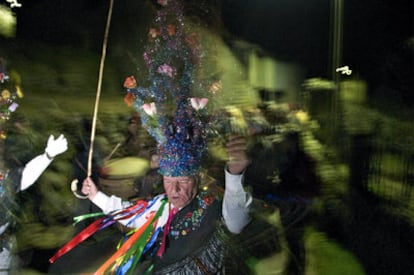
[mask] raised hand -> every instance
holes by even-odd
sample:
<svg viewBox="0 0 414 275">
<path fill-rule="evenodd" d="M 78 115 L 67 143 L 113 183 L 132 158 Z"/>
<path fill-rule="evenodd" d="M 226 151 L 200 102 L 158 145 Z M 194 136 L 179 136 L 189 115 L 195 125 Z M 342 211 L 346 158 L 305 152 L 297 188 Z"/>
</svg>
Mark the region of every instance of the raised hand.
<svg viewBox="0 0 414 275">
<path fill-rule="evenodd" d="M 90 177 L 88 177 L 83 181 L 82 186 L 81 192 L 86 195 L 87 195 L 90 200 L 93 200 L 98 191 L 98 189 L 96 185 Z"/>
<path fill-rule="evenodd" d="M 236 135 L 231 135 L 226 143 L 226 150 L 228 157 L 227 165 L 228 171 L 232 174 L 241 174 L 247 167 L 251 162 L 246 153 L 247 143 L 244 137 Z"/>
<path fill-rule="evenodd" d="M 48 158 L 52 159 L 56 156 L 66 151 L 68 148 L 67 140 L 63 134 L 61 134 L 56 140 L 53 135 L 50 135 L 48 140 L 47 145 L 45 149 L 45 152 Z"/>
</svg>

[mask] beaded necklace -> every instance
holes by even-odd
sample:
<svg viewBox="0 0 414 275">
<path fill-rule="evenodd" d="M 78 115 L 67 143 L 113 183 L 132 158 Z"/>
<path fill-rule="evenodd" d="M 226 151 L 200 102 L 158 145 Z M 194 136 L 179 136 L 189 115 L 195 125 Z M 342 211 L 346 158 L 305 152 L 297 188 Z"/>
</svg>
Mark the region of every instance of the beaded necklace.
<svg viewBox="0 0 414 275">
<path fill-rule="evenodd" d="M 208 211 L 208 207 L 212 204 L 215 199 L 214 197 L 197 195 L 195 199 L 196 199 L 196 206 L 194 210 L 187 213 L 184 216 L 171 226 L 170 231 L 170 236 L 176 240 L 181 237 L 188 235 L 192 231 L 197 230 L 201 225 L 203 219 L 206 215 Z"/>
</svg>

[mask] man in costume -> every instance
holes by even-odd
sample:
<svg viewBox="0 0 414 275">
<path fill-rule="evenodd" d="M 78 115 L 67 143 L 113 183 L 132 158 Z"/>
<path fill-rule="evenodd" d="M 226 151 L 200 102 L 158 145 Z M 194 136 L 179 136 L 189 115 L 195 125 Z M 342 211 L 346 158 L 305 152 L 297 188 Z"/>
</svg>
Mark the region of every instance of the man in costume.
<svg viewBox="0 0 414 275">
<path fill-rule="evenodd" d="M 153 270 L 155 274 L 219 274 L 223 269 L 223 259 L 225 251 L 223 244 L 224 240 L 223 223 L 228 231 L 235 234 L 240 233 L 250 220 L 248 211 L 251 201 L 251 195 L 243 189 L 242 181 L 242 173 L 248 165 L 249 161 L 245 153 L 246 144 L 243 138 L 235 137 L 228 141 L 226 148 L 230 159 L 227 164 L 225 171 L 226 182 L 223 201 L 221 201 L 214 192 L 214 186 L 201 186 L 202 174 L 187 174 L 185 170 L 178 174 L 174 174 L 175 167 L 168 166 L 160 167 L 163 178 L 164 187 L 166 194 L 159 195 L 152 202 L 153 206 L 150 211 L 157 211 L 160 207 L 164 208 L 156 225 L 155 231 L 160 230 L 160 234 L 156 240 L 153 247 L 148 247 L 148 254 L 142 257 L 153 256 Z M 88 195 L 88 198 L 108 214 L 131 205 L 115 196 L 107 196 L 99 190 L 89 177 L 83 184 L 82 192 Z M 141 227 L 146 217 L 143 215 L 136 218 L 120 220 L 123 224 L 129 227 Z M 163 206 L 164 197 L 168 197 L 168 202 Z"/>
<path fill-rule="evenodd" d="M 13 230 L 16 213 L 18 209 L 18 205 L 15 200 L 15 194 L 28 188 L 36 181 L 53 160 L 55 156 L 59 155 L 67 150 L 67 139 L 62 135 L 55 139 L 53 135 L 49 136 L 44 153 L 37 156 L 24 165 L 24 167 L 11 167 L 12 165 L 5 160 L 5 151 L 7 151 L 5 147 L 5 140 L 7 137 L 7 129 L 8 123 L 6 123 L 18 106 L 16 100 L 24 95 L 21 92 L 19 85 L 13 83 L 8 85 L 9 76 L 6 71 L 4 61 L 0 60 L 0 130 L 0 193 L 0 275 L 9 274 L 13 268 L 12 254 L 14 247 Z M 27 150 L 27 148 L 19 148 L 22 150 Z"/>
<path fill-rule="evenodd" d="M 149 42 L 144 55 L 144 60 L 148 70 L 149 87 L 138 86 L 134 76 L 128 77 L 124 83 L 127 93 L 125 101 L 137 110 L 143 126 L 156 142 L 159 168 L 158 172 L 162 175 L 165 192 L 149 200 L 140 200 L 133 203 L 114 196 L 109 196 L 100 191 L 90 178 L 85 179 L 81 190 L 95 204 L 103 210 L 105 217 L 88 227 L 57 252 L 50 260 L 52 262 L 98 230 L 102 229 L 115 222 L 120 222 L 129 230 L 123 243 L 118 249 L 94 274 L 102 274 L 109 272 L 119 274 L 152 272 L 156 274 L 220 274 L 224 272 L 224 263 L 229 233 L 238 234 L 250 222 L 249 211 L 252 200 L 250 193 L 245 190 L 242 182 L 244 169 L 251 163 L 245 152 L 247 144 L 244 138 L 236 135 L 228 135 L 225 146 L 228 158 L 227 164 L 224 170 L 225 176 L 224 195 L 220 186 L 207 180 L 210 178 L 200 169 L 207 151 L 208 138 L 218 132 L 214 129 L 215 119 L 207 103 L 217 90 L 209 88 L 217 80 L 197 71 L 206 54 L 201 47 L 199 34 L 191 31 L 186 24 L 180 2 L 176 0 L 158 0 L 158 9 L 155 21 L 148 33 Z"/>
</svg>

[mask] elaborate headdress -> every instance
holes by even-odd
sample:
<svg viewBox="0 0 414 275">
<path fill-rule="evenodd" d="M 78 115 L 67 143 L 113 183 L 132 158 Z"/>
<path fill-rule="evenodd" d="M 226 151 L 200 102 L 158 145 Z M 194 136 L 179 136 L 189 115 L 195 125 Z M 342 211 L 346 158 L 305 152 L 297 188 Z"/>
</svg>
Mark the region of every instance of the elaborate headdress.
<svg viewBox="0 0 414 275">
<path fill-rule="evenodd" d="M 177 0 L 158 0 L 160 8 L 157 12 L 155 26 L 150 28 L 148 35 L 149 42 L 146 47 L 143 57 L 149 73 L 148 78 L 150 83 L 149 87 L 137 86 L 137 82 L 133 76 L 126 78 L 124 85 L 127 89 L 125 100 L 139 112 L 143 126 L 156 141 L 158 153 L 160 157 L 159 170 L 161 174 L 169 176 L 184 176 L 196 174 L 199 169 L 201 160 L 206 148 L 207 127 L 209 123 L 206 119 L 206 105 L 208 101 L 208 97 L 191 97 L 191 89 L 196 85 L 200 90 L 200 83 L 195 84 L 194 71 L 199 65 L 203 54 L 199 47 L 197 34 L 188 34 L 185 27 L 182 8 Z"/>
</svg>

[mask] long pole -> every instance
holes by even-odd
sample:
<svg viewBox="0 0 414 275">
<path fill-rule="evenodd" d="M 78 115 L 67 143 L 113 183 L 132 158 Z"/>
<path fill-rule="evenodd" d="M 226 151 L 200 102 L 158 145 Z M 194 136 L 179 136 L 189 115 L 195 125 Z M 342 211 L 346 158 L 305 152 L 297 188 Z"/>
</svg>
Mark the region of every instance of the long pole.
<svg viewBox="0 0 414 275">
<path fill-rule="evenodd" d="M 100 63 L 97 90 L 94 111 L 91 130 L 90 142 L 88 158 L 87 171 L 87 177 L 90 177 L 92 173 L 92 165 L 93 149 L 95 137 L 97 117 L 98 113 L 102 84 L 104 65 L 106 54 L 107 44 L 110 25 L 112 15 L 113 5 L 114 0 L 110 0 L 110 4 L 108 12 L 106 25 L 105 30 Z M 76 179 L 71 182 L 71 191 L 73 192 L 74 196 L 80 199 L 86 199 L 89 197 L 84 195 L 78 194 L 77 190 L 77 186 L 78 180 Z"/>
<path fill-rule="evenodd" d="M 103 43 L 99 70 L 99 74 L 98 81 L 96 97 L 94 111 L 92 124 L 90 142 L 88 158 L 87 175 L 89 178 L 92 173 L 92 166 L 93 148 L 95 137 L 97 117 L 101 92 L 102 83 L 104 66 L 106 54 L 107 44 L 110 25 L 112 15 L 113 5 L 114 0 L 110 0 L 110 6 L 108 12 L 106 25 Z"/>
<path fill-rule="evenodd" d="M 334 88 L 331 100 L 331 111 L 333 122 L 332 120 L 331 129 L 332 132 L 331 137 L 332 138 L 331 142 L 337 142 L 337 136 L 336 136 L 340 122 L 340 98 L 339 75 L 336 69 L 340 67 L 342 62 L 342 54 L 343 32 L 343 0 L 332 0 L 331 13 L 331 26 L 332 28 L 331 32 L 332 38 L 331 43 L 331 55 L 331 65 L 330 72 L 332 81 L 334 85 Z"/>
</svg>

